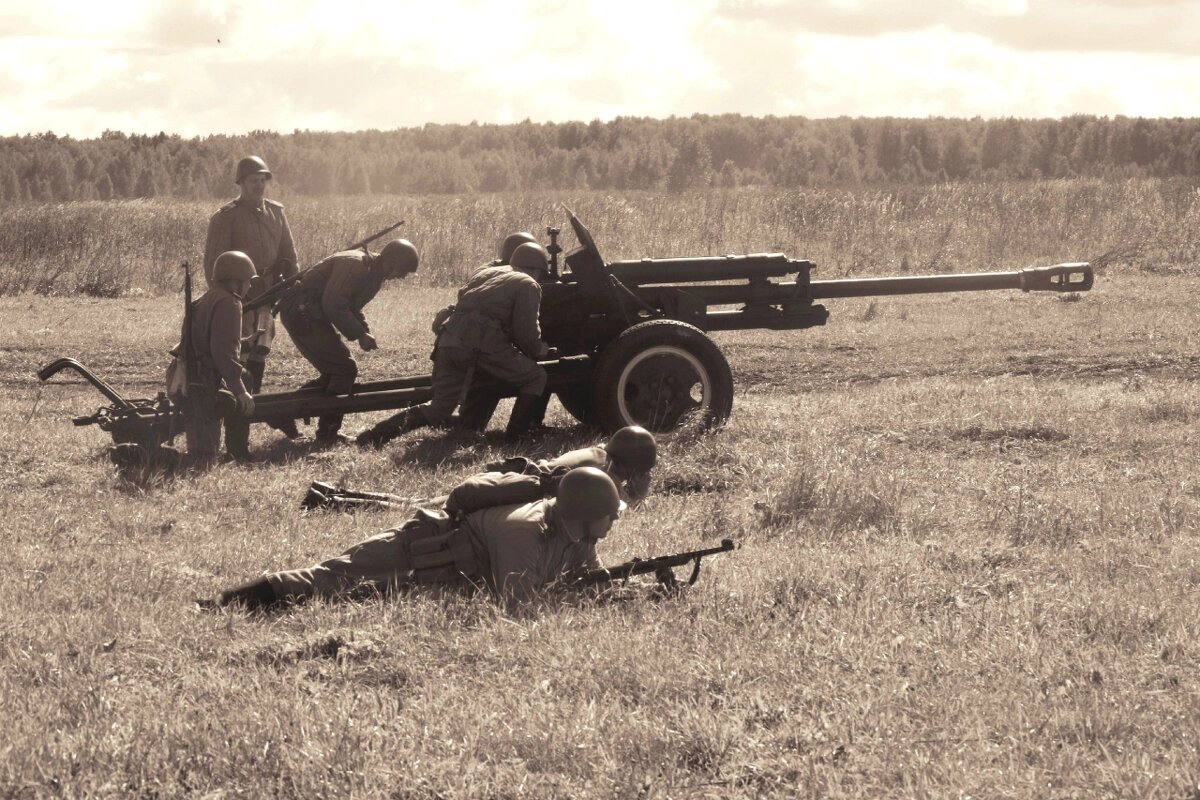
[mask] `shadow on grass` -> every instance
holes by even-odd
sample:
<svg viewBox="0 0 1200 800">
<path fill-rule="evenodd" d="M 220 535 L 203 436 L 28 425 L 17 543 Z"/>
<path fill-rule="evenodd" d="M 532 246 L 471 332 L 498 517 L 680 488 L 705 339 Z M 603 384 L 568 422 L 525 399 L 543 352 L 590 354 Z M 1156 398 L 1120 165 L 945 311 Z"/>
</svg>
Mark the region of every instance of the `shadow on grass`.
<svg viewBox="0 0 1200 800">
<path fill-rule="evenodd" d="M 502 431 L 494 430 L 479 433 L 457 430 L 426 430 L 404 438 L 391 454 L 391 460 L 397 468 L 418 468 L 431 469 L 477 465 L 482 469 L 482 462 L 500 460 L 505 457 L 518 455 L 533 459 L 554 458 L 571 450 L 592 446 L 607 440 L 592 429 L 582 425 L 566 428 L 555 428 L 512 442 L 506 440 Z"/>
</svg>

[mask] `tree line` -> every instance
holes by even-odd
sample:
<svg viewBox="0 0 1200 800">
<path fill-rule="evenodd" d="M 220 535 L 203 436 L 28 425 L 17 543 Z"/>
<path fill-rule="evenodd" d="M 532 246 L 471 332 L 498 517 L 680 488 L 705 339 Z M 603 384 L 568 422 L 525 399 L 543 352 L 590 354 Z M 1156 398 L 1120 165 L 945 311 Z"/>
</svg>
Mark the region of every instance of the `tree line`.
<svg viewBox="0 0 1200 800">
<path fill-rule="evenodd" d="M 429 125 L 388 131 L 279 133 L 259 130 L 243 136 L 129 135 L 111 130 L 92 140 L 45 133 L 0 138 L 0 201 L 52 201 L 168 197 L 200 199 L 223 198 L 236 193 L 232 173 L 237 158 L 249 154 L 264 156 L 276 175 L 275 195 L 445 194 L 558 189 L 685 191 L 705 187 L 774 186 L 789 188 L 1079 177 L 1200 177 L 1200 119 L 1073 116 L 1060 119 L 849 118 L 823 119 L 697 115 L 686 118 L 655 119 L 622 117 L 606 122 Z"/>
</svg>

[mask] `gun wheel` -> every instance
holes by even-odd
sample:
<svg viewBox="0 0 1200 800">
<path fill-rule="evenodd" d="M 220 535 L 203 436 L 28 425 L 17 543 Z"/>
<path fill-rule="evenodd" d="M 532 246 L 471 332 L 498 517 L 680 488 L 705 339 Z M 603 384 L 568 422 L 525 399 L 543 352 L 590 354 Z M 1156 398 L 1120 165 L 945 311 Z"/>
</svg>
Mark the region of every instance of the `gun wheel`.
<svg viewBox="0 0 1200 800">
<path fill-rule="evenodd" d="M 696 327 L 676 320 L 650 320 L 627 329 L 600 354 L 594 377 L 597 409 L 602 426 L 611 432 L 628 425 L 639 425 L 653 432 L 664 433 L 691 422 L 705 429 L 723 423 L 732 412 L 733 378 L 728 362 L 712 340 Z"/>
<path fill-rule="evenodd" d="M 583 425 L 596 426 L 600 425 L 595 399 L 590 387 L 586 385 L 559 388 L 556 393 L 559 402 L 570 415 Z"/>
</svg>

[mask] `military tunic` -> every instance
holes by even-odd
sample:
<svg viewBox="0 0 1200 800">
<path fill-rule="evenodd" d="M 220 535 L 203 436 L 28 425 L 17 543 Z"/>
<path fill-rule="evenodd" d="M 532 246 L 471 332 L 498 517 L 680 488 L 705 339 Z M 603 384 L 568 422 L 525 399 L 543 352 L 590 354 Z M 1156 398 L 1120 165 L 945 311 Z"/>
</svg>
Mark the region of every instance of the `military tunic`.
<svg viewBox="0 0 1200 800">
<path fill-rule="evenodd" d="M 641 501 L 649 492 L 649 473 L 640 473 L 629 478 L 617 476 L 613 461 L 608 456 L 604 444 L 591 447 L 573 450 L 552 459 L 534 461 L 523 457 L 515 457 L 487 467 L 491 470 L 506 472 L 517 472 L 545 477 L 555 474 L 561 475 L 570 470 L 581 467 L 593 467 L 605 471 L 617 487 L 621 500 L 631 505 Z"/>
<path fill-rule="evenodd" d="M 349 392 L 357 375 L 357 364 L 343 340 L 357 340 L 370 331 L 362 310 L 377 294 L 383 283 L 383 274 L 372 274 L 368 259 L 362 251 L 346 251 L 327 258 L 306 272 L 296 287 L 290 291 L 280 303 L 280 318 L 300 353 L 318 370 L 331 393 L 342 394 Z"/>
<path fill-rule="evenodd" d="M 221 207 L 210 219 L 205 247 L 204 266 L 206 280 L 211 286 L 213 266 L 217 257 L 222 253 L 231 250 L 240 250 L 251 258 L 259 276 L 265 277 L 263 289 L 297 273 L 297 257 L 291 233 L 282 204 L 265 198 L 261 208 L 238 198 Z"/>
<path fill-rule="evenodd" d="M 457 302 L 438 333 L 432 378 L 433 400 L 419 407 L 429 423 L 441 424 L 461 401 L 474 370 L 478 367 L 497 379 L 516 386 L 520 394 L 541 395 L 546 385 L 546 372 L 535 362 L 548 351 L 542 339 L 538 319 L 542 288 L 530 275 L 506 266 L 485 266 L 478 270 L 459 292 Z"/>
<path fill-rule="evenodd" d="M 469 514 L 450 537 L 461 537 L 448 546 L 460 551 L 466 546 L 472 564 L 466 570 L 478 574 L 482 583 L 497 596 L 511 603 L 526 601 L 554 581 L 576 577 L 589 569 L 599 568 L 594 542 L 572 542 L 553 520 L 551 499 L 536 502 L 485 509 Z M 290 600 L 311 597 L 333 597 L 367 586 L 382 591 L 430 583 L 420 578 L 416 534 L 412 529 L 392 529 L 359 543 L 342 554 L 310 568 L 271 574 L 266 578 L 278 598 Z M 473 585 L 466 577 L 441 583 L 466 589 Z"/>
<path fill-rule="evenodd" d="M 206 280 L 212 285 L 212 272 L 216 258 L 223 252 L 234 250 L 245 252 L 252 260 L 259 278 L 254 282 L 245 299 L 251 300 L 276 283 L 297 273 L 297 257 L 290 229 L 282 205 L 276 201 L 264 199 L 261 208 L 239 198 L 224 205 L 210 219 L 205 247 L 204 266 Z M 242 323 L 242 334 L 246 350 L 245 354 L 252 376 L 250 390 L 255 393 L 260 391 L 265 362 L 275 335 L 274 319 L 266 307 L 245 314 Z"/>
<path fill-rule="evenodd" d="M 202 387 L 200 397 L 189 397 L 190 407 L 185 426 L 188 454 L 198 458 L 210 458 L 215 455 L 220 443 L 221 419 L 216 415 L 214 407 L 216 392 L 223 385 L 237 395 L 245 394 L 247 389 L 243 381 L 243 367 L 239 358 L 242 309 L 240 299 L 217 284 L 196 301 L 192 317 L 190 336 L 199 366 L 199 378 Z"/>
</svg>

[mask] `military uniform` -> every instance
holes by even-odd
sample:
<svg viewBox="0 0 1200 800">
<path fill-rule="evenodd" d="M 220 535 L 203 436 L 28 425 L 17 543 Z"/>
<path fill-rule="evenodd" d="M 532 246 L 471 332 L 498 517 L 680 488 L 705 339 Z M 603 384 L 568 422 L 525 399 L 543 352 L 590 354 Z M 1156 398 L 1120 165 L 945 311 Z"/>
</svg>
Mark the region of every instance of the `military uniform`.
<svg viewBox="0 0 1200 800">
<path fill-rule="evenodd" d="M 503 506 L 472 512 L 456 527 L 418 520 L 361 542 L 339 556 L 307 569 L 275 573 L 266 577 L 276 599 L 291 601 L 311 597 L 333 597 L 366 588 L 381 591 L 433 585 L 464 589 L 483 585 L 510 604 L 525 601 L 559 578 L 569 580 L 599 566 L 594 541 L 572 541 L 550 512 L 554 501 L 545 500 L 526 504 Z"/>
<path fill-rule="evenodd" d="M 556 474 L 560 475 L 578 467 L 593 467 L 605 471 L 617 487 L 621 500 L 631 505 L 639 502 L 647 496 L 649 489 L 649 473 L 639 473 L 629 478 L 623 478 L 617 475 L 613 462 L 609 457 L 603 444 L 592 447 L 579 449 L 567 452 L 553 459 L 533 460 L 522 457 L 515 457 L 487 466 L 487 470 L 499 472 L 516 472 L 545 478 Z"/>
<path fill-rule="evenodd" d="M 540 396 L 546 387 L 547 373 L 536 363 L 549 349 L 542 340 L 538 317 L 541 299 L 541 286 L 527 273 L 503 265 L 481 267 L 460 291 L 455 305 L 439 313 L 432 374 L 433 399 L 426 403 L 393 416 L 360 435 L 359 443 L 381 443 L 422 424 L 440 424 L 446 421 L 462 400 L 477 369 L 495 378 L 516 386 L 520 395 Z"/>
<path fill-rule="evenodd" d="M 370 331 L 362 310 L 377 294 L 384 280 L 383 272 L 369 270 L 370 259 L 361 251 L 344 251 L 331 256 L 305 272 L 298 285 L 287 293 L 280 303 L 280 318 L 298 350 L 321 374 L 316 383 L 331 394 L 345 394 L 351 391 L 358 372 L 357 363 L 343 340 L 358 340 Z M 340 427 L 343 415 L 321 416 L 317 432 L 318 438 L 335 435 Z"/>
<path fill-rule="evenodd" d="M 219 285 L 214 285 L 196 302 L 192 317 L 190 336 L 198 363 L 199 385 L 194 385 L 189 396 L 189 412 L 186 416 L 185 429 L 189 459 L 199 461 L 214 459 L 220 443 L 221 420 L 215 412 L 216 391 L 223 385 L 237 396 L 246 393 L 240 356 L 241 304 L 240 299 Z"/>
<path fill-rule="evenodd" d="M 259 277 L 253 284 L 245 299 L 251 300 L 276 283 L 297 273 L 297 257 L 292 236 L 282 204 L 265 198 L 261 207 L 239 198 L 224 205 L 210 219 L 205 245 L 204 266 L 206 280 L 212 285 L 213 264 L 221 253 L 236 249 L 250 256 Z M 253 395 L 261 391 L 266 359 L 275 335 L 274 320 L 268 308 L 261 308 L 244 315 L 241 322 L 246 368 L 249 374 L 248 389 Z M 238 422 L 226 428 L 227 449 L 236 455 L 245 454 L 249 433 L 249 423 Z M 288 435 L 294 435 L 293 424 L 285 425 Z"/>
</svg>

